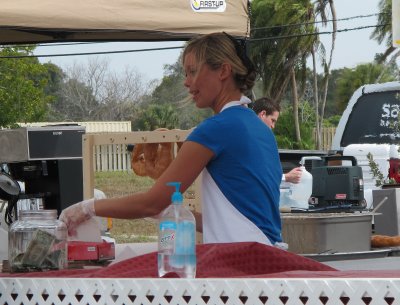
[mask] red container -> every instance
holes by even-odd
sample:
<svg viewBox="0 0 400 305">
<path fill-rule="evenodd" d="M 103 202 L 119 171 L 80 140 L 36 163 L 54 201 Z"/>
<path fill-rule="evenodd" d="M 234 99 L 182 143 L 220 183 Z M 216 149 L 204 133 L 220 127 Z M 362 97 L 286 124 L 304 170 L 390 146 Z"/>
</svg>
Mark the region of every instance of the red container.
<svg viewBox="0 0 400 305">
<path fill-rule="evenodd" d="M 94 242 L 72 241 L 68 241 L 68 261 L 100 261 L 111 260 L 115 258 L 115 244 L 106 241 L 100 242 Z"/>
<path fill-rule="evenodd" d="M 390 164 L 389 171 L 389 178 L 393 179 L 397 182 L 395 183 L 400 183 L 400 159 L 395 158 L 391 158 L 389 161 L 389 166 Z"/>
</svg>

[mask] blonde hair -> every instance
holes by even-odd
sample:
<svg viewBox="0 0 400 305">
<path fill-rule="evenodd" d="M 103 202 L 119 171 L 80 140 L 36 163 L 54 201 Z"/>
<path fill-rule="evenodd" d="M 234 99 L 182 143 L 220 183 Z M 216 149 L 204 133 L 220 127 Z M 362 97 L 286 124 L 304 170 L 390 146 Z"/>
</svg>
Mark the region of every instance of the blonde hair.
<svg viewBox="0 0 400 305">
<path fill-rule="evenodd" d="M 250 91 L 254 85 L 256 77 L 256 72 L 252 63 L 243 50 L 239 49 L 243 47 L 237 43 L 233 37 L 225 33 L 212 33 L 197 37 L 190 40 L 183 53 L 182 59 L 184 64 L 185 57 L 188 53 L 192 53 L 199 64 L 205 63 L 212 69 L 217 69 L 224 63 L 229 63 L 231 66 L 234 79 L 237 86 L 243 94 Z"/>
</svg>

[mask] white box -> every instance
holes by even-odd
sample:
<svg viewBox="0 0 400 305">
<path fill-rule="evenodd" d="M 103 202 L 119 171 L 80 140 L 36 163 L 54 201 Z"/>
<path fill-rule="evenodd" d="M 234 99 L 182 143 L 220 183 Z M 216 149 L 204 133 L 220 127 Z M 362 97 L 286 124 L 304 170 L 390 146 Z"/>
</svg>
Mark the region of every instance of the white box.
<svg viewBox="0 0 400 305">
<path fill-rule="evenodd" d="M 374 216 L 374 230 L 375 234 L 393 236 L 400 235 L 400 221 L 399 217 L 400 207 L 400 188 L 389 188 L 385 189 L 373 190 L 373 201 L 375 206 L 385 197 L 389 197 L 379 208 L 376 212 L 382 214 L 380 215 Z"/>
</svg>

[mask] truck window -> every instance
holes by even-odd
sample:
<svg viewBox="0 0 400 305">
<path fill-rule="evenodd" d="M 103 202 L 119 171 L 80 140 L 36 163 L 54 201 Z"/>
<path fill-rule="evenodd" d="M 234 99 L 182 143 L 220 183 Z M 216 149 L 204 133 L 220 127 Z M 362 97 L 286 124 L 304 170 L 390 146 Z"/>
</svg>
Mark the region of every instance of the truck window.
<svg viewBox="0 0 400 305">
<path fill-rule="evenodd" d="M 399 91 L 388 91 L 384 92 L 376 92 L 362 95 L 354 105 L 343 133 L 341 142 L 341 146 L 345 147 L 351 144 L 396 144 L 400 143 L 400 129 L 399 122 L 400 100 L 400 95 Z"/>
</svg>

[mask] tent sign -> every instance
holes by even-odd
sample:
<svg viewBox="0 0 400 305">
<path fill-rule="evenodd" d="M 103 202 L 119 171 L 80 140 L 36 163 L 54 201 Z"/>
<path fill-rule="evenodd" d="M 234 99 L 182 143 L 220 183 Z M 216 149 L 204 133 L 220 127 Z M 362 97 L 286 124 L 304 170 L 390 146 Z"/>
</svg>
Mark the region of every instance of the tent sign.
<svg viewBox="0 0 400 305">
<path fill-rule="evenodd" d="M 191 0 L 191 6 L 193 11 L 198 12 L 224 12 L 226 8 L 226 1 L 224 0 Z"/>
</svg>

